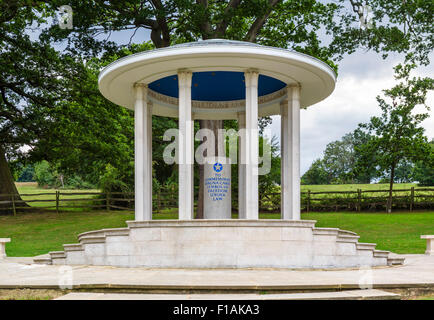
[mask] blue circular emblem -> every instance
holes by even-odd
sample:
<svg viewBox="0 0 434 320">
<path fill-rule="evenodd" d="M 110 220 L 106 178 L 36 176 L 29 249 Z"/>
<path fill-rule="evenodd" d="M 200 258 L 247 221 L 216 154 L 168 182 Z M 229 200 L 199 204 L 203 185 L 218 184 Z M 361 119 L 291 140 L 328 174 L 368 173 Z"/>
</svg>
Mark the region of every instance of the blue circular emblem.
<svg viewBox="0 0 434 320">
<path fill-rule="evenodd" d="M 223 167 L 223 165 L 218 162 L 216 162 L 213 166 L 214 171 L 217 172 L 217 173 L 222 171 Z"/>
</svg>

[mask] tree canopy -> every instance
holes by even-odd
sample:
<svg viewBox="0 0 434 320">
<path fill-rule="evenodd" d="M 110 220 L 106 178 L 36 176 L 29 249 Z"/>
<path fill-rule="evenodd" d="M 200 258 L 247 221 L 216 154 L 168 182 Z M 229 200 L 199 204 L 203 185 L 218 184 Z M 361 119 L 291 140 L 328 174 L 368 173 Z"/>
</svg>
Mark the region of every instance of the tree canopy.
<svg viewBox="0 0 434 320">
<path fill-rule="evenodd" d="M 374 162 L 380 172 L 388 172 L 390 184 L 387 211 L 391 212 L 392 191 L 397 167 L 400 162 L 407 161 L 415 162 L 420 161 L 429 162 L 431 148 L 424 134 L 424 129 L 420 124 L 429 116 L 428 112 L 430 108 L 426 104 L 426 98 L 428 91 L 434 89 L 434 79 L 430 78 L 410 77 L 410 73 L 415 67 L 414 63 L 395 66 L 395 78 L 401 82 L 390 89 L 383 90 L 384 98 L 378 95 L 377 100 L 382 112 L 380 116 L 371 117 L 370 122 L 360 125 L 360 129 L 364 130 L 373 136 L 368 142 L 355 148 L 362 155 L 357 164 L 360 169 Z M 414 109 L 418 106 L 423 106 L 424 110 L 420 112 Z M 375 155 L 374 160 L 371 155 Z"/>
</svg>

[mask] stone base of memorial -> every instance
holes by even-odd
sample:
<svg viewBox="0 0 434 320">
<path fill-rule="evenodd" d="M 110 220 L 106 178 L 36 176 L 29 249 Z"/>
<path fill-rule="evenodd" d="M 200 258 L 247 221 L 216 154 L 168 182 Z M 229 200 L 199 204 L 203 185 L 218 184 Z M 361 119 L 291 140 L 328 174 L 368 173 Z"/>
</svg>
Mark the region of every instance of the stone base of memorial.
<svg viewBox="0 0 434 320">
<path fill-rule="evenodd" d="M 353 232 L 330 228 L 315 228 L 315 221 L 303 220 L 293 221 L 281 220 L 155 220 L 153 221 L 128 221 L 128 228 L 109 229 L 87 232 L 78 236 L 79 243 L 64 245 L 64 251 L 50 252 L 50 259 L 34 261 L 38 263 L 77 265 L 102 265 L 123 267 L 180 268 L 254 268 L 258 267 L 283 268 L 336 268 L 370 266 L 382 266 L 403 262 L 389 257 L 389 251 L 375 250 L 375 244 L 357 242 L 359 237 Z"/>
<path fill-rule="evenodd" d="M 333 92 L 336 82 L 336 74 L 328 65 L 313 57 L 284 49 L 268 47 L 246 42 L 213 39 L 152 50 L 121 58 L 107 66 L 99 75 L 98 86 L 104 97 L 114 103 L 134 110 L 135 170 L 135 221 L 127 222 L 128 227 L 87 232 L 79 235 L 79 243 L 64 245 L 64 251 L 50 252 L 49 258 L 34 259 L 36 263 L 79 265 L 103 265 L 123 267 L 178 268 L 335 268 L 403 264 L 403 259 L 389 257 L 389 252 L 375 249 L 375 244 L 357 242 L 359 238 L 355 233 L 332 228 L 315 228 L 315 221 L 301 220 L 300 167 L 300 111 L 325 99 Z M 194 220 L 194 167 L 190 158 L 195 154 L 194 122 L 198 120 L 237 120 L 239 129 L 238 170 L 238 220 L 231 220 L 231 184 L 230 167 L 218 159 L 205 166 L 204 219 Z M 178 220 L 153 220 L 152 201 L 152 116 L 172 117 L 178 119 L 180 149 L 178 168 Z M 259 220 L 259 180 L 258 176 L 259 150 L 258 118 L 275 115 L 281 116 L 281 220 Z"/>
</svg>

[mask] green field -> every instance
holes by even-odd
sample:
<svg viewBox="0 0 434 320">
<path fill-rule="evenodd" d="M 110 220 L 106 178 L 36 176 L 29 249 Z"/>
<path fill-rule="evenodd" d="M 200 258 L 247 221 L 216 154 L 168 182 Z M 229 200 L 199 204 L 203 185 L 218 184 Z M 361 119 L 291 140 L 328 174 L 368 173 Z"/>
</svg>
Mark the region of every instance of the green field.
<svg viewBox="0 0 434 320">
<path fill-rule="evenodd" d="M 22 196 L 22 199 L 26 201 L 31 200 L 53 200 L 50 202 L 33 202 L 27 203 L 31 206 L 38 207 L 55 207 L 55 194 L 56 190 L 52 189 L 46 189 L 38 188 L 36 183 L 16 183 L 18 190 L 20 194 L 30 194 L 35 196 Z M 367 190 L 388 190 L 389 186 L 388 184 L 347 184 L 345 185 L 301 185 L 301 191 L 305 193 L 308 189 L 312 192 L 350 191 L 357 191 L 358 189 Z M 98 202 L 80 201 L 72 201 L 75 199 L 84 199 L 95 198 L 95 195 L 66 195 L 70 193 L 99 193 L 98 189 L 90 190 L 77 190 L 61 189 L 61 199 L 68 199 L 68 201 L 60 202 L 61 210 L 71 210 L 80 211 L 80 208 L 71 208 L 75 206 L 98 204 L 105 204 L 104 199 Z M 412 186 L 417 188 L 417 184 L 407 183 L 393 185 L 395 190 L 410 189 Z M 323 199 L 336 197 L 335 194 L 318 194 L 313 196 L 316 198 Z M 364 193 L 364 196 L 378 196 L 378 194 Z M 410 191 L 408 191 L 399 193 L 400 196 L 410 194 Z M 278 194 L 281 191 L 277 185 L 274 192 Z M 354 197 L 354 195 L 337 195 L 339 197 Z M 432 190 L 431 192 L 424 192 L 422 193 L 432 194 Z"/>
<path fill-rule="evenodd" d="M 358 189 L 367 190 L 388 190 L 390 184 L 344 184 L 340 185 L 301 185 L 301 191 L 304 192 L 308 190 L 313 192 L 326 191 L 357 191 Z M 20 194 L 37 194 L 49 192 L 55 192 L 55 189 L 43 189 L 37 187 L 36 183 L 30 182 L 32 183 L 16 183 L 18 190 Z M 394 183 L 394 189 L 409 189 L 412 187 L 417 187 L 417 184 L 411 183 Z M 79 192 L 79 190 L 73 190 L 63 189 L 60 191 L 65 193 L 72 192 Z M 100 190 L 80 190 L 83 192 L 97 192 Z M 45 199 L 53 199 L 49 197 Z"/>
<path fill-rule="evenodd" d="M 351 184 L 329 185 L 301 185 L 301 191 L 304 192 L 309 190 L 313 192 L 332 191 L 357 191 L 358 189 L 365 190 L 389 190 L 389 184 L 385 183 L 383 184 Z M 413 183 L 395 183 L 392 189 L 409 189 L 412 187 L 417 187 L 417 184 Z"/>
<path fill-rule="evenodd" d="M 26 195 L 30 194 L 32 196 L 22 196 L 22 200 L 26 201 L 31 200 L 53 200 L 49 202 L 29 202 L 28 205 L 35 207 L 55 207 L 55 201 L 56 197 L 55 195 L 56 189 L 48 189 L 38 188 L 36 183 L 30 182 L 25 182 L 23 183 L 16 183 L 18 191 L 21 195 Z M 81 201 L 71 201 L 77 199 L 86 199 L 95 198 L 95 195 L 66 195 L 72 193 L 97 193 L 101 190 L 93 189 L 80 190 L 70 189 L 60 189 L 62 199 L 67 199 L 70 201 L 64 202 L 60 202 L 61 210 L 67 210 L 80 211 L 83 209 L 77 208 L 72 208 L 75 206 L 85 205 L 87 204 L 91 205 L 91 202 Z M 99 203 L 103 204 L 104 200 Z"/>
</svg>

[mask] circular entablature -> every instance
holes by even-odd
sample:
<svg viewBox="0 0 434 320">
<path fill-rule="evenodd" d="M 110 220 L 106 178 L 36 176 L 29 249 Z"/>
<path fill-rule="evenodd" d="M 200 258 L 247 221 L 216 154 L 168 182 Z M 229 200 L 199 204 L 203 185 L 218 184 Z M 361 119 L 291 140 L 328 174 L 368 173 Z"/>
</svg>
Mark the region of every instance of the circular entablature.
<svg viewBox="0 0 434 320">
<path fill-rule="evenodd" d="M 177 71 L 185 68 L 193 73 L 192 84 L 192 110 L 194 119 L 236 119 L 238 113 L 245 110 L 245 95 L 244 72 L 253 69 L 259 71 L 258 92 L 259 116 L 279 114 L 281 101 L 286 99 L 286 85 L 301 85 L 300 107 L 306 107 L 325 99 L 334 90 L 336 78 L 334 73 L 329 66 L 319 60 L 309 56 L 287 50 L 238 41 L 218 40 L 207 40 L 143 52 L 122 58 L 109 65 L 99 75 L 99 86 L 101 93 L 112 102 L 131 109 L 135 108 L 133 86 L 137 83 L 147 84 L 149 88 L 148 98 L 153 105 L 153 114 L 178 118 L 178 86 Z"/>
</svg>

